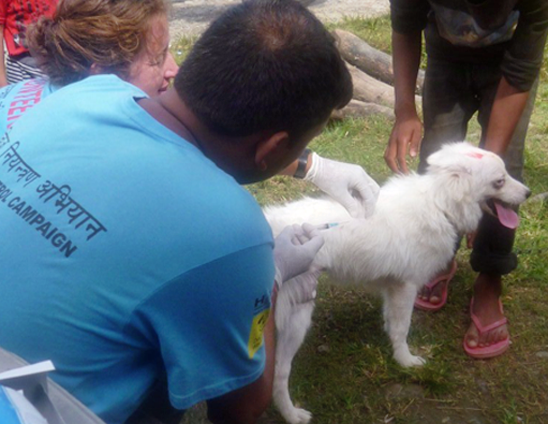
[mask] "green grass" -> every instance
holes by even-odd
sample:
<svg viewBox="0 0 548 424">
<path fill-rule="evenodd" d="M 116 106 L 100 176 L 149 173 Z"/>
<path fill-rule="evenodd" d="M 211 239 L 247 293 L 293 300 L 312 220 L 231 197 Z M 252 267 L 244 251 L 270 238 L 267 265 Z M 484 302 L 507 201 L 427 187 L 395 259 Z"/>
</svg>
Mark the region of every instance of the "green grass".
<svg viewBox="0 0 548 424">
<path fill-rule="evenodd" d="M 313 413 L 313 422 L 320 424 L 413 423 L 539 424 L 548 422 L 548 314 L 548 201 L 528 201 L 521 209 L 522 222 L 517 235 L 515 249 L 521 259 L 518 269 L 505 278 L 503 301 L 510 326 L 512 345 L 509 351 L 501 357 L 485 361 L 471 360 L 462 350 L 462 338 L 469 324 L 468 306 L 475 276 L 468 263 L 469 250 L 462 247 L 458 254 L 459 267 L 451 286 L 447 305 L 438 313 L 414 312 L 409 339 L 411 349 L 427 358 L 428 364 L 421 369 L 404 370 L 393 361 L 389 341 L 382 329 L 380 300 L 365 294 L 358 288 L 343 288 L 332 285 L 326 277 L 322 277 L 312 328 L 295 360 L 290 386 L 293 400 Z M 349 120 L 332 124 L 309 146 L 322 155 L 333 159 L 361 164 L 380 184 L 391 175 L 382 156 L 393 124 L 382 116 L 362 120 Z M 525 161 L 525 181 L 535 194 L 548 192 L 548 61 L 546 57 L 536 103 L 527 139 Z M 247 187 L 261 204 L 285 201 L 318 191 L 304 182 L 282 177 Z M 336 26 L 355 33 L 382 50 L 390 52 L 390 30 L 388 17 L 370 20 L 348 19 Z M 272 407 L 260 423 L 272 424 L 285 422 Z M 470 141 L 477 141 L 480 133 L 476 124 L 470 128 Z M 185 422 L 200 422 L 197 418 L 187 417 Z"/>
<path fill-rule="evenodd" d="M 505 279 L 504 304 L 509 321 L 513 344 L 509 352 L 502 357 L 486 361 L 476 361 L 468 358 L 461 349 L 462 338 L 469 323 L 468 306 L 475 275 L 468 264 L 469 250 L 462 248 L 458 255 L 459 269 L 451 285 L 449 301 L 443 310 L 434 314 L 418 311 L 414 314 L 409 341 L 411 347 L 428 359 L 428 364 L 421 370 L 404 370 L 391 359 L 391 347 L 382 329 L 380 301 L 361 292 L 359 288 L 349 289 L 334 286 L 323 276 L 313 327 L 296 359 L 290 388 L 294 399 L 313 412 L 317 423 L 365 423 L 382 422 L 391 418 L 396 423 L 440 423 L 448 417 L 451 423 L 548 423 L 548 358 L 536 356 L 538 352 L 548 352 L 548 307 L 546 303 L 548 280 L 548 202 L 527 202 L 521 209 L 522 222 L 517 236 L 515 249 L 520 258 L 520 267 Z M 392 123 L 383 118 L 372 118 L 367 120 L 351 120 L 331 125 L 310 145 L 314 150 L 327 157 L 361 164 L 380 183 L 390 176 L 382 157 Z M 548 191 L 548 149 L 546 134 L 537 130 L 546 127 L 547 118 L 537 109 L 533 117 L 527 144 L 525 179 L 535 194 Z M 284 201 L 316 190 L 303 182 L 277 176 L 272 180 L 251 186 L 250 190 L 262 204 Z M 283 423 L 275 411 L 270 411 L 264 423 Z M 395 388 L 403 390 L 403 395 L 393 396 Z M 538 103 L 548 100 L 539 95 Z"/>
<path fill-rule="evenodd" d="M 347 17 L 342 20 L 342 21 L 335 24 L 327 24 L 326 26 L 329 30 L 338 29 L 342 29 L 350 32 L 358 36 L 377 48 L 388 53 L 391 53 L 391 36 L 390 19 L 388 15 L 366 20 L 361 18 Z"/>
</svg>

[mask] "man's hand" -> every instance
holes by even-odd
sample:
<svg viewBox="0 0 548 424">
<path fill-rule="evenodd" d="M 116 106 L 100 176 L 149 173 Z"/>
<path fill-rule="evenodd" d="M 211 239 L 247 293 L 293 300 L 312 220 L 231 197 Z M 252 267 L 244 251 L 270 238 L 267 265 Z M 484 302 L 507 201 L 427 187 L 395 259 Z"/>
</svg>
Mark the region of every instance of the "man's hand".
<svg viewBox="0 0 548 424">
<path fill-rule="evenodd" d="M 394 78 L 395 108 L 394 108 L 396 119 L 384 157 L 387 164 L 392 171 L 398 173 L 409 173 L 406 161 L 408 150 L 411 157 L 415 157 L 419 151 L 419 147 L 422 135 L 422 124 L 418 116 L 415 101 L 415 90 L 420 63 L 422 46 L 422 31 L 418 30 L 402 33 L 392 30 L 392 43 Z"/>
<path fill-rule="evenodd" d="M 275 239 L 274 256 L 276 267 L 276 282 L 280 286 L 285 282 L 303 273 L 308 271 L 317 253 L 325 241 L 317 228 L 309 224 L 295 225 L 286 227 Z"/>
<path fill-rule="evenodd" d="M 311 182 L 345 207 L 353 218 L 364 218 L 370 216 L 373 212 L 380 190 L 379 186 L 365 171 L 361 166 L 327 159 L 321 157 L 313 152 L 311 167 L 304 179 Z"/>
<path fill-rule="evenodd" d="M 407 116 L 397 118 L 390 136 L 387 148 L 384 155 L 385 161 L 391 170 L 396 173 L 410 173 L 406 161 L 408 150 L 411 157 L 416 157 L 419 151 L 422 137 L 422 124 L 416 113 L 410 112 Z"/>
</svg>

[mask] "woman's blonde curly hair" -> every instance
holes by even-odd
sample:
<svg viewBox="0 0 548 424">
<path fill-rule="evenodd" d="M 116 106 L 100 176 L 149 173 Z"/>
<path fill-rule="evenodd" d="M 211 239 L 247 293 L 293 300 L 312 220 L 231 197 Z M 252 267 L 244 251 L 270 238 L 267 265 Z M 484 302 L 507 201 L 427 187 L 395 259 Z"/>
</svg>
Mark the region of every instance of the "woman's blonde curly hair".
<svg viewBox="0 0 548 424">
<path fill-rule="evenodd" d="M 43 17 L 29 29 L 28 40 L 31 53 L 37 58 L 39 65 L 49 77 L 51 82 L 56 85 L 64 85 L 81 80 L 90 75 L 92 65 L 102 73 L 113 73 L 124 79 L 128 78 L 131 64 L 146 45 L 146 40 L 152 18 L 167 14 L 168 7 L 165 0 L 61 0 L 52 18 Z"/>
</svg>

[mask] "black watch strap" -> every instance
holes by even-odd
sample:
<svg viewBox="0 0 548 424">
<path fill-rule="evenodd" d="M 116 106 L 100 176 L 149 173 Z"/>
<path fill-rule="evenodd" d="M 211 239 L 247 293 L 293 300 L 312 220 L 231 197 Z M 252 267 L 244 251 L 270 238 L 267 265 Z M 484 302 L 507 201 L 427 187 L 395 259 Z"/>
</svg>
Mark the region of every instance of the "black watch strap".
<svg viewBox="0 0 548 424">
<path fill-rule="evenodd" d="M 304 178 L 306 174 L 306 170 L 308 162 L 309 154 L 310 156 L 311 150 L 307 148 L 301 153 L 301 154 L 298 159 L 298 163 L 297 168 L 293 176 L 295 178 L 302 179 Z"/>
</svg>

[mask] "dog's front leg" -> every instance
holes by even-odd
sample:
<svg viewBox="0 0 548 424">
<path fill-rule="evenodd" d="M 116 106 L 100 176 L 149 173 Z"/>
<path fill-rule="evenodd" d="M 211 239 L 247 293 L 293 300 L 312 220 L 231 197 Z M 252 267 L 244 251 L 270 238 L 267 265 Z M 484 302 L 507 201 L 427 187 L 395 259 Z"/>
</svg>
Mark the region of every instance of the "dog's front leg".
<svg viewBox="0 0 548 424">
<path fill-rule="evenodd" d="M 286 421 L 291 424 L 305 424 L 309 422 L 312 416 L 309 411 L 295 407 L 290 397 L 288 385 L 293 359 L 303 342 L 311 321 L 311 317 L 314 307 L 314 301 L 296 305 L 291 302 L 291 281 L 285 283 L 279 293 L 276 308 L 276 329 L 277 333 L 276 360 L 273 394 L 274 403 Z"/>
<path fill-rule="evenodd" d="M 385 320 L 385 329 L 388 333 L 392 344 L 394 358 L 402 367 L 419 366 L 424 365 L 425 361 L 422 357 L 412 355 L 408 346 L 407 340 L 416 292 L 416 286 L 407 282 L 402 284 L 392 284 L 384 290 L 384 309 L 383 313 Z"/>
</svg>

